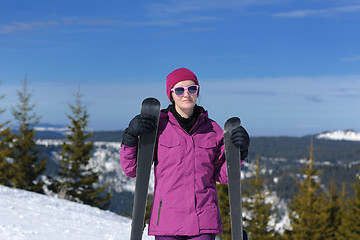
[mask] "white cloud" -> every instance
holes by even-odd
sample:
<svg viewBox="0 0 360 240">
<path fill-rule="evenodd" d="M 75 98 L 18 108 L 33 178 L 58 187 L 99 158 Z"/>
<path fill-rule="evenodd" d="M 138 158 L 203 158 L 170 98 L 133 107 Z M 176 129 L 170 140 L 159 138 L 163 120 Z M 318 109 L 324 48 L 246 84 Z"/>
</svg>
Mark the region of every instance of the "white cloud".
<svg viewBox="0 0 360 240">
<path fill-rule="evenodd" d="M 178 32 L 182 33 L 193 32 L 204 32 L 213 31 L 216 29 L 214 28 L 189 28 L 185 29 L 177 31 Z"/>
<path fill-rule="evenodd" d="M 234 11 L 238 14 L 246 13 L 246 8 L 251 6 L 266 5 L 271 5 L 281 1 L 282 0 L 224 0 L 220 1 L 216 0 L 171 0 L 169 1 L 165 1 L 161 3 L 151 3 L 146 6 L 146 13 L 149 19 L 163 20 L 167 19 L 168 21 L 175 22 L 179 25 L 186 23 L 212 22 L 217 21 L 222 21 L 228 17 L 225 16 L 217 17 L 220 10 L 230 11 Z"/>
<path fill-rule="evenodd" d="M 319 16 L 323 17 L 325 16 L 329 16 L 347 13 L 353 13 L 360 12 L 360 5 L 350 5 L 352 6 L 348 6 L 333 8 L 318 9 L 316 10 L 312 9 L 308 10 L 297 10 L 288 12 L 278 13 L 277 13 L 273 15 L 274 17 L 293 18 L 298 18 L 315 16 Z"/>
<path fill-rule="evenodd" d="M 360 61 L 360 55 L 356 55 L 358 56 L 349 57 L 345 57 L 340 59 L 341 61 L 350 62 L 355 62 Z"/>
<path fill-rule="evenodd" d="M 272 16 L 278 17 L 291 18 L 298 18 L 311 16 L 322 15 L 328 12 L 327 10 L 296 10 L 296 11 L 281 13 L 277 13 Z"/>
<path fill-rule="evenodd" d="M 51 25 L 57 25 L 57 22 L 51 21 L 46 22 L 38 21 L 20 22 L 16 21 L 9 24 L 4 24 L 0 26 L 0 34 L 10 34 L 21 31 L 27 31 L 32 30 L 38 28 L 42 28 Z"/>
<path fill-rule="evenodd" d="M 359 12 L 360 10 L 360 5 L 355 5 L 351 6 L 348 6 L 335 8 L 335 11 L 340 12 Z"/>
<path fill-rule="evenodd" d="M 224 0 L 220 1 L 216 0 L 172 0 L 162 3 L 155 3 L 147 5 L 148 11 L 157 16 L 162 15 L 168 15 L 184 13 L 193 12 L 207 11 L 212 10 L 226 9 L 231 10 L 242 8 L 250 6 L 263 5 L 271 5 L 275 3 L 279 2 L 279 0 L 240 0 L 242 1 L 236 0 Z"/>
<path fill-rule="evenodd" d="M 100 26 L 113 25 L 122 21 L 114 19 L 86 19 L 68 18 L 64 18 L 66 19 L 56 20 L 33 21 L 14 21 L 10 23 L 0 25 L 0 34 L 14 34 L 20 32 L 35 30 L 42 29 L 49 27 L 64 26 Z"/>
</svg>

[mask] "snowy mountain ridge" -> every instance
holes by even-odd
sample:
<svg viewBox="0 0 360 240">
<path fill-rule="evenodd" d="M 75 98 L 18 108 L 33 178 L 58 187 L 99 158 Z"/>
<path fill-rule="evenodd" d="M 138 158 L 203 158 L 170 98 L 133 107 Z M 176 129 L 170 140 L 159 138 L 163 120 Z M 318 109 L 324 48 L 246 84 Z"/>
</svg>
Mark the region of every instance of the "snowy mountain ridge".
<svg viewBox="0 0 360 240">
<path fill-rule="evenodd" d="M 39 132 L 45 131 L 54 132 L 58 132 L 64 134 L 69 131 L 68 127 L 64 125 L 55 124 L 45 123 L 40 123 L 33 126 L 36 131 L 41 131 Z M 18 128 L 17 126 L 13 129 L 17 129 Z"/>
<path fill-rule="evenodd" d="M 56 240 L 60 239 L 65 240 L 96 240 L 100 239 L 111 240 L 126 240 L 130 239 L 131 220 L 111 212 L 102 210 L 89 206 L 43 195 L 18 189 L 11 188 L 0 185 L 0 240 Z M 145 229 L 142 239 L 149 240 L 154 238 L 147 235 L 147 229 Z"/>
<path fill-rule="evenodd" d="M 325 132 L 320 134 L 316 136 L 317 139 L 321 139 L 336 140 L 356 141 L 360 141 L 360 133 L 353 130 L 348 130 L 342 131 L 338 130 L 340 131 Z"/>
<path fill-rule="evenodd" d="M 316 138 L 319 139 L 337 140 L 356 141 L 360 141 L 360 133 L 350 129 L 351 130 L 344 130 L 328 131 L 318 134 L 316 134 Z M 69 131 L 68 127 L 64 125 L 59 125 L 46 123 L 42 123 L 35 126 L 34 125 L 34 129 L 39 132 L 56 132 L 64 135 L 65 136 Z"/>
</svg>

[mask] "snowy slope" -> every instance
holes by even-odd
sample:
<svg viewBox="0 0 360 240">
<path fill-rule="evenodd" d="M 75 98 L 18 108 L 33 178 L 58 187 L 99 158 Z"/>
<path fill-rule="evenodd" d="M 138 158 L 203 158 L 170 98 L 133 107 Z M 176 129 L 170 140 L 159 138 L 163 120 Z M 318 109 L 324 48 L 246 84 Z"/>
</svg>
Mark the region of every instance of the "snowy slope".
<svg viewBox="0 0 360 240">
<path fill-rule="evenodd" d="M 356 141 L 360 141 L 360 133 L 356 132 L 352 130 L 348 130 L 344 131 L 340 131 L 326 132 L 318 135 L 317 138 L 320 139 L 339 140 Z"/>
<path fill-rule="evenodd" d="M 109 240 L 126 240 L 130 239 L 131 220 L 120 216 L 108 211 L 104 211 L 93 207 L 51 197 L 22 190 L 5 187 L 0 185 L 0 240 L 68 240 L 96 240 L 100 239 Z M 154 239 L 154 237 L 148 237 L 146 228 L 143 239 Z"/>
</svg>

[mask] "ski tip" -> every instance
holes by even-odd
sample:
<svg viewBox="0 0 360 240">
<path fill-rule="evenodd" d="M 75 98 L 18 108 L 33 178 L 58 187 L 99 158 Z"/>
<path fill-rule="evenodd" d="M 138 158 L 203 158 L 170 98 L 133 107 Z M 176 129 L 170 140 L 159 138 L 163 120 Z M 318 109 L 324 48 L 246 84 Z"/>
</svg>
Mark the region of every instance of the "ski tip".
<svg viewBox="0 0 360 240">
<path fill-rule="evenodd" d="M 148 98 L 144 99 L 142 103 L 143 104 L 160 105 L 160 103 L 158 99 L 151 97 Z"/>
<path fill-rule="evenodd" d="M 225 127 L 228 126 L 241 126 L 241 122 L 240 118 L 236 117 L 232 117 L 228 119 L 225 123 Z"/>
</svg>

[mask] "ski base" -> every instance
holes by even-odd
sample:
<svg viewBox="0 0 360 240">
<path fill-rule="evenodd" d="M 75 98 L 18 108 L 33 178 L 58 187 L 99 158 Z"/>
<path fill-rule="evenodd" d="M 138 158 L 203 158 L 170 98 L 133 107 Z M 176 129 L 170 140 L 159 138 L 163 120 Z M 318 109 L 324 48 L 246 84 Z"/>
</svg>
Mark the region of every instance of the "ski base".
<svg viewBox="0 0 360 240">
<path fill-rule="evenodd" d="M 134 199 L 132 218 L 132 224 L 130 240 L 141 240 L 143 235 L 145 215 L 147 199 L 149 182 L 152 163 L 157 132 L 157 126 L 152 132 L 140 134 L 138 148 L 137 160 L 136 181 Z M 157 123 L 158 125 L 160 110 L 160 103 L 157 99 L 153 98 L 146 98 L 142 103 L 141 114 L 152 115 L 157 119 Z"/>
<path fill-rule="evenodd" d="M 225 152 L 227 168 L 230 209 L 231 222 L 231 226 L 232 240 L 243 240 L 242 214 L 241 193 L 241 158 L 240 149 L 233 144 L 231 140 L 231 131 L 240 126 L 241 126 L 241 122 L 239 118 L 235 117 L 229 119 L 225 122 L 224 129 L 224 136 Z"/>
</svg>

